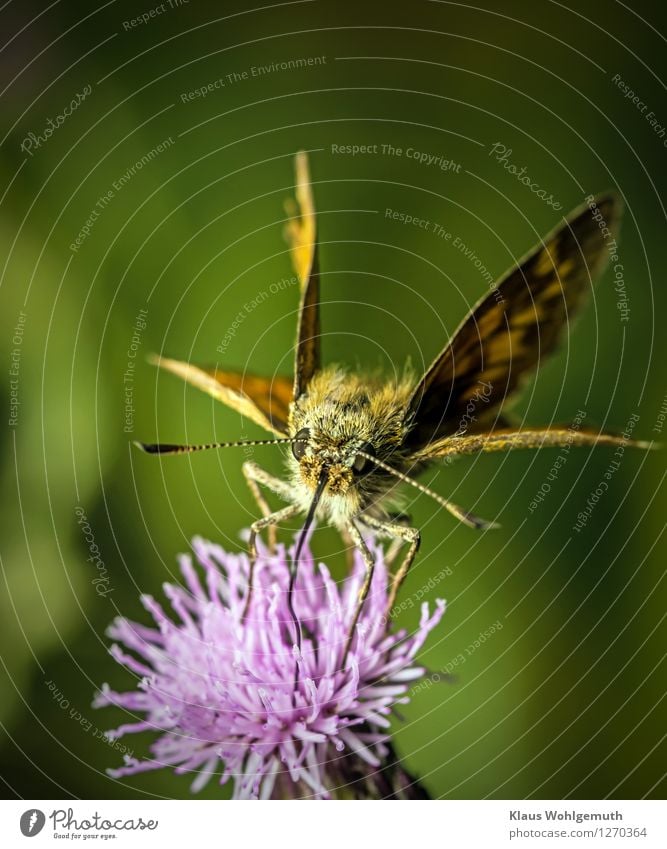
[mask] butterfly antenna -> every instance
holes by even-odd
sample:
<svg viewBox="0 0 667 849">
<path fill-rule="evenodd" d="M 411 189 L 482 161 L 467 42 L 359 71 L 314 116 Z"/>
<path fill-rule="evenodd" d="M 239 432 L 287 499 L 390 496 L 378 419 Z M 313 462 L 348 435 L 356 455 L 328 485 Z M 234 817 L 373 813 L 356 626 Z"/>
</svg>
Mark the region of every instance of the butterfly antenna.
<svg viewBox="0 0 667 849">
<path fill-rule="evenodd" d="M 443 497 L 428 487 L 380 460 L 372 455 L 360 450 L 356 452 L 369 461 L 430 497 L 447 510 L 459 520 L 470 527 L 481 530 L 485 530 L 499 527 L 498 523 L 487 521 L 475 515 Z"/>
<path fill-rule="evenodd" d="M 143 451 L 150 454 L 180 454 L 220 448 L 249 446 L 272 445 L 291 443 L 295 441 L 293 438 L 276 438 L 278 439 L 256 440 L 245 440 L 228 442 L 191 445 L 183 445 L 162 443 L 156 444 L 149 444 L 134 440 L 134 444 Z"/>
</svg>

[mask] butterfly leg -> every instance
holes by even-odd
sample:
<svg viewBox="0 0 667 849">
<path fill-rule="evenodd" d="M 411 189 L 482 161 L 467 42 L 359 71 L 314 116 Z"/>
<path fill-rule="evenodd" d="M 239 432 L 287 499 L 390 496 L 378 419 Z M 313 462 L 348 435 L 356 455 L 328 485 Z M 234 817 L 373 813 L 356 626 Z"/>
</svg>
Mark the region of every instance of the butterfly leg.
<svg viewBox="0 0 667 849">
<path fill-rule="evenodd" d="M 346 530 L 355 546 L 360 550 L 365 563 L 366 571 L 364 581 L 360 590 L 356 608 L 349 630 L 341 665 L 344 667 L 355 633 L 357 624 L 365 601 L 369 591 L 375 567 L 375 561 L 374 557 L 368 548 L 358 527 L 351 520 L 347 526 Z"/>
<path fill-rule="evenodd" d="M 258 533 L 268 527 L 273 527 L 280 522 L 291 518 L 300 511 L 299 505 L 289 505 L 281 509 L 252 523 L 248 542 L 250 566 L 248 580 L 248 592 L 242 616 L 242 620 L 246 618 L 248 613 L 252 598 L 254 578 L 254 571 L 257 557 L 256 540 Z"/>
<path fill-rule="evenodd" d="M 276 539 L 275 530 L 278 523 L 297 514 L 300 510 L 298 505 L 291 504 L 286 507 L 274 512 L 270 508 L 260 488 L 260 484 L 276 494 L 285 500 L 291 501 L 291 488 L 287 483 L 267 472 L 252 462 L 248 461 L 243 464 L 242 469 L 248 485 L 263 513 L 263 518 L 252 523 L 248 542 L 250 566 L 248 579 L 249 583 L 248 593 L 243 613 L 244 620 L 250 607 L 253 588 L 254 569 L 257 555 L 256 544 L 257 534 L 265 528 L 269 528 L 269 542 L 271 550 L 275 549 Z"/>
<path fill-rule="evenodd" d="M 252 476 L 258 472 L 264 471 L 250 463 L 244 463 L 242 469 L 248 485 L 264 517 L 270 516 L 273 512 L 270 507 L 260 488 L 258 481 Z M 269 548 L 273 554 L 277 543 L 276 528 L 273 524 L 269 526 L 268 532 Z"/>
<path fill-rule="evenodd" d="M 340 532 L 345 549 L 346 561 L 348 569 L 348 572 L 351 571 L 354 565 L 354 554 L 355 544 L 350 533 L 346 528 L 342 528 Z"/>
<path fill-rule="evenodd" d="M 397 595 L 420 546 L 421 540 L 421 534 L 418 528 L 406 526 L 397 522 L 383 521 L 364 515 L 361 520 L 370 527 L 393 540 L 401 542 L 407 542 L 409 546 L 407 553 L 392 581 L 387 608 L 388 614 L 394 607 Z"/>
</svg>

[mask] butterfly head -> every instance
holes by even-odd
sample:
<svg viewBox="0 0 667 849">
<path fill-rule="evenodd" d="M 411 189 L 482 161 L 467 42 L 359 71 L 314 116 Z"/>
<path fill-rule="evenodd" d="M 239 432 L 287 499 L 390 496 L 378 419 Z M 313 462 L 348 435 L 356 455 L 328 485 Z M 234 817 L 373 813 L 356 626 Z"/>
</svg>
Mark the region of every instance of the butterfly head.
<svg viewBox="0 0 667 849">
<path fill-rule="evenodd" d="M 405 430 L 403 395 L 390 388 L 374 389 L 367 376 L 363 377 L 336 369 L 324 370 L 312 380 L 306 393 L 292 405 L 290 424 L 293 441 L 290 461 L 295 481 L 313 492 L 324 471 L 327 482 L 324 495 L 346 497 L 351 502 L 379 486 L 384 475 L 373 459 L 387 459 L 400 449 Z"/>
</svg>

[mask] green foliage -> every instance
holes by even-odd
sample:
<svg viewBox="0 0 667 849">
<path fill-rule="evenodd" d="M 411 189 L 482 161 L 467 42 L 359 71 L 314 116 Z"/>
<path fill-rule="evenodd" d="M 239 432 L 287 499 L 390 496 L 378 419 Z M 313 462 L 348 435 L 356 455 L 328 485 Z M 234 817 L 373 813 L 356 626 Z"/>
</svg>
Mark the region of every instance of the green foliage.
<svg viewBox="0 0 667 849">
<path fill-rule="evenodd" d="M 241 551 L 240 531 L 257 513 L 240 471 L 242 452 L 156 459 L 134 452 L 129 440 L 200 441 L 258 436 L 257 428 L 145 363 L 148 352 L 272 373 L 290 371 L 297 293 L 289 286 L 261 299 L 272 283 L 292 275 L 282 235 L 284 198 L 292 192 L 292 156 L 300 148 L 309 150 L 321 227 L 326 359 L 393 370 L 428 364 L 488 283 L 466 253 L 435 233 L 435 222 L 459 239 L 497 277 L 558 221 L 560 215 L 488 154 L 499 140 L 534 182 L 548 189 L 567 212 L 589 193 L 620 186 L 628 206 L 621 247 L 631 317 L 622 322 L 610 272 L 560 354 L 540 371 L 515 409 L 530 422 L 568 421 L 583 407 L 587 423 L 620 430 L 638 412 L 637 436 L 652 438 L 664 395 L 665 335 L 654 331 L 656 314 L 665 313 L 663 212 L 652 179 L 664 165 L 664 143 L 611 80 L 613 73 L 632 83 L 652 110 L 665 107 L 660 85 L 634 58 L 654 50 L 657 36 L 623 8 L 593 3 L 587 15 L 604 23 L 602 32 L 556 4 L 534 8 L 508 0 L 499 15 L 447 4 L 305 4 L 227 17 L 239 9 L 190 4 L 128 30 L 122 24 L 138 12 L 130 2 L 106 6 L 57 42 L 53 40 L 91 10 L 74 2 L 43 17 L 32 41 L 18 39 L 9 65 L 17 77 L 2 112 L 1 191 L 11 184 L 0 209 L 3 362 L 20 349 L 18 423 L 4 429 L 2 455 L 0 642 L 4 661 L 0 718 L 11 734 L 1 755 L 10 792 L 30 797 L 187 796 L 188 780 L 163 772 L 114 783 L 103 771 L 122 757 L 61 706 L 63 698 L 96 729 L 112 728 L 120 717 L 90 708 L 94 689 L 105 680 L 122 689 L 134 683 L 108 656 L 105 627 L 117 612 L 145 620 L 137 597 L 176 577 L 176 556 L 196 533 Z M 641 797 L 661 793 L 657 725 L 640 720 L 655 708 L 660 687 L 653 671 L 661 653 L 658 541 L 665 510 L 661 457 L 628 452 L 582 531 L 572 528 L 609 466 L 612 451 L 603 448 L 571 454 L 537 511 L 527 509 L 553 465 L 555 452 L 466 459 L 442 471 L 433 486 L 504 527 L 480 537 L 420 498 L 408 507 L 425 534 L 422 551 L 403 593 L 410 600 L 445 566 L 453 573 L 433 591 L 448 598 L 445 639 L 428 645 L 423 660 L 434 671 L 451 668 L 452 678 L 418 693 L 396 726 L 398 748 L 435 796 Z M 89 83 L 92 93 L 31 157 L 19 147 Z M 343 577 L 344 560 L 336 533 L 319 528 L 312 546 Z M 327 62 L 252 76 L 251 68 L 324 55 Z M 258 448 L 253 457 L 275 473 L 282 469 L 279 449 Z M 430 221 L 430 228 L 407 226 L 386 215 L 390 208 Z M 76 508 L 83 511 L 109 583 L 92 583 L 102 575 Z M 377 153 L 334 153 L 331 145 L 375 145 Z M 410 150 L 461 165 L 459 170 L 417 161 Z M 188 100 L 186 95 L 221 78 L 226 85 Z M 418 607 L 406 604 L 399 624 L 414 624 Z M 13 342 L 21 311 L 27 314 L 21 343 Z M 497 620 L 504 626 L 466 654 Z M 127 742 L 138 754 L 150 739 Z"/>
</svg>

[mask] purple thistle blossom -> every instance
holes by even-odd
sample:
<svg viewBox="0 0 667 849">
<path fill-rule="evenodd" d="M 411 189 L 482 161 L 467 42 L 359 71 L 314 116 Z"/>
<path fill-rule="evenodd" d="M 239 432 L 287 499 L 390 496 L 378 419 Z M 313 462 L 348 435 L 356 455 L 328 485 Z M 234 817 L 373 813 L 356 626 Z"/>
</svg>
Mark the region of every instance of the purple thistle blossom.
<svg viewBox="0 0 667 849">
<path fill-rule="evenodd" d="M 283 545 L 274 554 L 260 548 L 250 609 L 245 622 L 242 618 L 247 590 L 248 556 L 229 554 L 220 547 L 197 537 L 192 546 L 201 570 L 195 569 L 191 556 L 181 555 L 180 564 L 186 587 L 164 584 L 164 591 L 177 618 L 174 622 L 150 595 L 141 599 L 158 627 L 150 628 L 118 617 L 107 633 L 133 653 L 113 644 L 111 656 L 140 678 L 136 690 L 120 694 L 104 685 L 94 701 L 96 707 L 115 705 L 146 716 L 107 733 L 110 739 L 148 730 L 162 734 L 151 746 L 152 758 L 141 760 L 125 756 L 125 765 L 109 772 L 114 778 L 172 766 L 177 774 L 197 772 L 191 791 L 199 791 L 222 763 L 220 784 L 234 778 L 234 798 L 263 798 L 301 794 L 329 799 L 336 787 L 361 774 L 379 774 L 391 753 L 388 731 L 393 706 L 408 702 L 407 688 L 425 672 L 413 658 L 444 613 L 445 603 L 438 599 L 433 615 L 423 603 L 420 623 L 414 634 L 391 630 L 387 617 L 388 583 L 382 549 L 369 540 L 377 561 L 373 582 L 361 616 L 354 641 L 342 667 L 348 629 L 365 572 L 357 551 L 352 573 L 339 589 L 324 565 L 315 566 L 310 550 L 304 550 L 299 566 L 294 605 L 302 630 L 301 651 L 297 649 L 293 622 L 287 606 L 288 559 Z M 404 772 L 397 778 L 394 770 L 388 782 L 405 786 L 413 780 Z"/>
</svg>

